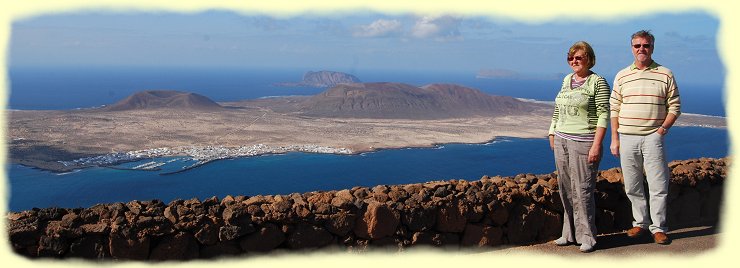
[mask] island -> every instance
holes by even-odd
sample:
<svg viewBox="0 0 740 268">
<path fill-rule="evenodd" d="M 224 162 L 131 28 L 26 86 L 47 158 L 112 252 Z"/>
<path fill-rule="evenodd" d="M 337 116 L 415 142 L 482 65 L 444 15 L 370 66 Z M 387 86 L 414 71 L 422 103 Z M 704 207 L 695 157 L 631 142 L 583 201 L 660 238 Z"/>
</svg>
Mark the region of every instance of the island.
<svg viewBox="0 0 740 268">
<path fill-rule="evenodd" d="M 187 92 L 160 90 L 138 92 L 116 103 L 99 108 L 67 110 L 5 110 L 8 121 L 8 146 L 11 162 L 58 172 L 94 166 L 109 166 L 129 161 L 168 156 L 186 156 L 201 164 L 221 159 L 290 152 L 355 154 L 389 148 L 427 147 L 448 143 L 487 143 L 501 136 L 529 138 L 545 138 L 550 123 L 553 107 L 551 103 L 487 94 L 475 89 L 453 84 L 434 84 L 418 87 L 400 82 L 340 84 L 314 96 L 292 96 L 216 103 L 204 96 Z M 726 127 L 725 117 L 683 114 L 676 123 L 680 126 Z"/>
<path fill-rule="evenodd" d="M 361 83 L 360 79 L 353 75 L 345 73 L 340 72 L 330 71 L 322 70 L 324 71 L 316 71 L 318 72 L 309 71 L 305 73 L 301 82 L 286 82 L 273 84 L 276 86 L 295 87 L 306 87 L 323 88 L 327 88 L 342 84 Z"/>
</svg>

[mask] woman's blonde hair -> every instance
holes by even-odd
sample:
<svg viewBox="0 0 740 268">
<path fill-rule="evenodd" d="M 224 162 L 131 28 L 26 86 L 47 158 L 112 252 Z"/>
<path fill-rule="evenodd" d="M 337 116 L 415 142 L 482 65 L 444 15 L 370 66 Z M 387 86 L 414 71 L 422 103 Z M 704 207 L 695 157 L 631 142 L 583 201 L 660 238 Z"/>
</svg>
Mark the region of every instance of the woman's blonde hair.
<svg viewBox="0 0 740 268">
<path fill-rule="evenodd" d="M 593 49 L 587 42 L 583 41 L 578 41 L 571 46 L 568 52 L 567 57 L 571 57 L 579 50 L 584 50 L 589 60 L 588 61 L 588 69 L 591 69 L 596 63 L 596 57 Z"/>
</svg>

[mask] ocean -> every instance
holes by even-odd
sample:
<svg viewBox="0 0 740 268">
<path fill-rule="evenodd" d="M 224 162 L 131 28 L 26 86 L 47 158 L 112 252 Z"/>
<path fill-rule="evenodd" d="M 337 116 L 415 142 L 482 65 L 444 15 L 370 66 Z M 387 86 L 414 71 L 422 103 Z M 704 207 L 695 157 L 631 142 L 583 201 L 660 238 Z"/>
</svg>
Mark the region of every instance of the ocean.
<svg viewBox="0 0 740 268">
<path fill-rule="evenodd" d="M 390 185 L 453 179 L 478 180 L 484 175 L 510 176 L 522 173 L 544 174 L 554 172 L 554 159 L 546 139 L 527 139 L 502 137 L 488 144 L 446 144 L 433 148 L 391 149 L 357 155 L 343 155 L 291 153 L 216 161 L 186 172 L 163 176 L 154 171 L 136 171 L 105 168 L 90 168 L 63 174 L 59 174 L 18 165 L 10 165 L 7 169 L 10 196 L 8 209 L 16 211 L 40 207 L 86 207 L 99 203 L 122 202 L 157 199 L 167 202 L 176 199 L 207 198 L 212 196 L 274 194 L 350 188 L 356 186 Z M 10 69 L 11 91 L 9 109 L 69 109 L 91 107 L 113 103 L 137 91 L 151 89 L 170 89 L 196 92 L 219 102 L 282 95 L 310 95 L 318 93 L 324 89 L 296 87 L 273 87 L 273 83 L 301 81 L 304 70 L 263 71 L 237 70 L 174 70 L 80 69 L 48 70 Z M 365 82 L 390 81 L 421 85 L 432 83 L 457 83 L 493 94 L 550 101 L 561 81 L 477 79 L 472 75 L 453 74 L 449 75 L 382 73 L 357 74 Z M 691 127 L 674 127 L 666 138 L 668 160 L 678 160 L 702 157 L 724 157 L 729 154 L 728 130 Z M 723 116 L 722 87 L 686 87 L 682 88 L 683 112 Z M 164 171 L 175 170 L 191 163 L 188 159 L 164 158 L 155 161 L 173 161 L 162 167 Z M 604 145 L 604 155 L 600 168 L 605 169 L 618 166 L 618 159 L 608 154 L 608 136 Z M 152 160 L 143 160 L 137 162 L 122 164 L 121 167 L 132 167 Z"/>
<path fill-rule="evenodd" d="M 228 68 L 224 69 L 206 69 L 188 68 L 174 69 L 112 68 L 10 68 L 9 73 L 10 88 L 9 109 L 38 110 L 88 108 L 114 103 L 138 91 L 158 89 L 178 90 L 198 93 L 218 102 L 251 99 L 272 96 L 299 95 L 314 95 L 326 89 L 303 87 L 277 87 L 272 84 L 283 82 L 299 82 L 306 70 L 260 70 Z M 364 82 L 400 82 L 418 86 L 434 83 L 454 83 L 478 89 L 489 94 L 508 96 L 546 101 L 553 101 L 561 83 L 561 79 L 543 80 L 494 79 L 481 79 L 470 73 L 426 73 L 375 71 L 366 71 L 354 74 Z M 679 81 L 683 112 L 720 116 L 725 116 L 723 85 L 705 85 L 683 84 Z M 604 75 L 611 84 L 612 76 Z"/>
</svg>

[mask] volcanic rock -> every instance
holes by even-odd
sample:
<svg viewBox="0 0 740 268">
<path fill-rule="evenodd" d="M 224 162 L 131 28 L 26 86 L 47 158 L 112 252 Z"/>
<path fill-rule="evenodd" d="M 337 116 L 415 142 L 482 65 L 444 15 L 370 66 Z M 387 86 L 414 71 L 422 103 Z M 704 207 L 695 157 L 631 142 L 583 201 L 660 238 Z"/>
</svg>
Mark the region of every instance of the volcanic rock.
<svg viewBox="0 0 740 268">
<path fill-rule="evenodd" d="M 154 247 L 151 252 L 150 259 L 155 260 L 188 260 L 198 258 L 199 252 L 199 247 L 195 239 L 192 234 L 185 232 L 181 232 L 174 235 L 167 236 L 162 239 L 157 246 Z"/>
<path fill-rule="evenodd" d="M 275 248 L 281 244 L 285 241 L 285 236 L 280 229 L 280 228 L 273 224 L 268 223 L 261 227 L 258 232 L 250 234 L 241 239 L 239 243 L 242 249 L 248 252 L 255 251 L 262 252 L 266 252 L 271 250 Z"/>
<path fill-rule="evenodd" d="M 400 222 L 399 216 L 395 214 L 393 210 L 383 203 L 375 202 L 371 202 L 368 206 L 366 211 L 362 217 L 357 220 L 354 231 L 357 236 L 363 238 L 379 239 L 393 234 Z"/>
</svg>

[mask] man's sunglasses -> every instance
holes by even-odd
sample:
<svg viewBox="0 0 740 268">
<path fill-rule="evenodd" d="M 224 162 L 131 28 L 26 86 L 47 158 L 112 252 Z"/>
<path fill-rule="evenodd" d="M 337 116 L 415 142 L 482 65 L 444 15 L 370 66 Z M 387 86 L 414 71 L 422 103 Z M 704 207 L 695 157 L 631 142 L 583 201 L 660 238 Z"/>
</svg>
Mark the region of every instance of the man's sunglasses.
<svg viewBox="0 0 740 268">
<path fill-rule="evenodd" d="M 651 48 L 652 45 L 650 44 L 632 44 L 633 48 L 638 49 L 641 47 L 648 49 Z"/>
</svg>

